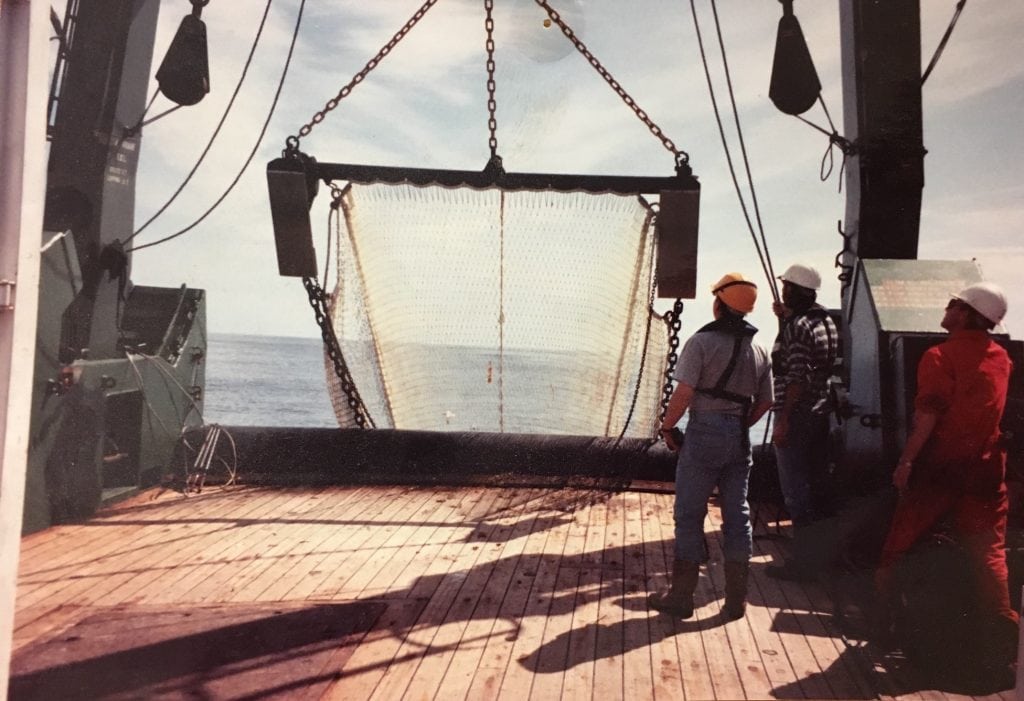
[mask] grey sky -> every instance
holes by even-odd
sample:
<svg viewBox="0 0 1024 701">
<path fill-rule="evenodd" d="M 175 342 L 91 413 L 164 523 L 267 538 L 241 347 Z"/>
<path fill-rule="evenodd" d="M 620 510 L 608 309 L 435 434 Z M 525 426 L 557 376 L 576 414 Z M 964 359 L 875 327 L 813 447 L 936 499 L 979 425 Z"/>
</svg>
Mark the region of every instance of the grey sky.
<svg viewBox="0 0 1024 701">
<path fill-rule="evenodd" d="M 968 4 L 942 59 L 923 90 L 926 167 L 920 258 L 978 259 L 986 277 L 1004 286 L 1010 295 L 1009 331 L 1018 338 L 1024 329 L 1024 250 L 1019 237 L 1024 225 L 1024 148 L 1019 133 L 1024 96 L 1024 2 L 985 0 Z M 178 240 L 137 253 L 132 277 L 138 284 L 188 285 L 207 289 L 211 331 L 314 336 L 317 332 L 299 280 L 278 278 L 263 168 L 291 136 L 366 63 L 420 5 L 416 0 L 383 0 L 371 3 L 307 3 L 295 56 L 267 137 L 241 183 L 213 216 Z M 481 169 L 488 159 L 482 1 L 441 0 L 395 50 L 301 145 L 320 161 Z M 687 151 L 702 185 L 699 295 L 683 324 L 691 330 L 708 317 L 706 287 L 728 269 L 762 275 L 729 180 L 707 93 L 688 2 L 579 0 L 559 3 L 592 51 L 679 147 Z M 546 29 L 531 0 L 496 1 L 498 146 L 507 170 L 650 175 L 671 175 L 673 158 L 575 51 L 558 58 L 562 39 L 555 28 Z M 833 176 L 823 184 L 817 174 L 828 140 L 813 129 L 775 110 L 766 96 L 780 5 L 774 0 L 719 0 L 718 8 L 770 249 L 778 268 L 798 259 L 817 265 L 825 277 L 824 302 L 839 302 L 832 261 L 841 244 L 835 226 L 844 215 L 844 195 L 837 192 L 839 151 Z M 167 199 L 196 160 L 232 92 L 264 8 L 262 0 L 214 0 L 202 12 L 209 34 L 212 92 L 200 105 L 179 110 L 145 128 L 136 221 L 142 223 Z M 189 224 L 219 196 L 249 153 L 271 102 L 294 25 L 298 0 L 276 1 L 271 8 L 265 36 L 233 113 L 213 150 L 182 196 L 137 241 L 145 244 Z M 798 0 L 795 6 L 822 81 L 824 98 L 841 132 L 842 116 L 837 3 L 824 0 Z M 954 11 L 954 0 L 922 0 L 922 56 L 928 60 Z M 154 69 L 189 4 L 163 2 Z M 707 48 L 711 51 L 720 106 L 726 99 L 708 1 L 696 1 Z M 314 234 L 323 266 L 327 195 L 322 192 L 313 210 Z M 771 326 L 767 303 L 755 313 L 755 325 Z M 816 108 L 806 116 L 825 126 L 825 116 Z"/>
</svg>

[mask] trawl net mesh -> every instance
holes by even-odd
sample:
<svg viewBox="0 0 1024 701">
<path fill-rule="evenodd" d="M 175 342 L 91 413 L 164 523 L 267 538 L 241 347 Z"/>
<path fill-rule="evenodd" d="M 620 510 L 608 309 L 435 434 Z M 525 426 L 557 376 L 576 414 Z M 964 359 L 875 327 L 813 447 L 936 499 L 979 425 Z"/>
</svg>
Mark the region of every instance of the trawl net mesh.
<svg viewBox="0 0 1024 701">
<path fill-rule="evenodd" d="M 332 321 L 343 352 L 367 409 L 377 428 L 616 436 L 623 430 L 642 374 L 635 408 L 626 436 L 652 436 L 660 404 L 667 343 L 665 324 L 655 319 L 650 325 L 646 364 L 643 350 L 648 331 L 654 233 L 648 209 L 636 196 L 375 184 L 351 186 L 341 201 L 345 221 L 337 251 L 338 281 L 332 297 Z M 354 425 L 349 407 L 331 367 L 327 367 L 332 399 L 341 426 Z"/>
</svg>

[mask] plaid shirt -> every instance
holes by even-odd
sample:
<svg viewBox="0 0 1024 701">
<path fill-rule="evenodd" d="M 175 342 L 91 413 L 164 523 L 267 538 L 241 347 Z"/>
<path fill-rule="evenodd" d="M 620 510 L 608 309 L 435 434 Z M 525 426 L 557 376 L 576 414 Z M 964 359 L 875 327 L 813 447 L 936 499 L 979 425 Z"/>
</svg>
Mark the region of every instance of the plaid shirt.
<svg viewBox="0 0 1024 701">
<path fill-rule="evenodd" d="M 784 403 L 787 385 L 804 384 L 804 391 L 795 410 L 818 414 L 825 413 L 829 408 L 828 382 L 838 350 L 838 334 L 835 324 L 822 305 L 815 304 L 806 311 L 796 314 L 785 321 L 773 348 L 772 362 L 775 381 L 773 410 L 781 409 Z"/>
</svg>

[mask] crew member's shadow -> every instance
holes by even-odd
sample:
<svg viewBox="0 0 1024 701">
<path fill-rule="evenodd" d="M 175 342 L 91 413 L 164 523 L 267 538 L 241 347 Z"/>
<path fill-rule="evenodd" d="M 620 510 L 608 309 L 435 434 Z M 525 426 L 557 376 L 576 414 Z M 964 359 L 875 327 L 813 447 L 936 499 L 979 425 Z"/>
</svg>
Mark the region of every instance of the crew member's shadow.
<svg viewBox="0 0 1024 701">
<path fill-rule="evenodd" d="M 542 674 L 563 672 L 580 664 L 595 661 L 600 658 L 624 654 L 634 649 L 645 648 L 677 635 L 694 633 L 728 623 L 722 611 L 709 618 L 698 620 L 694 618 L 680 619 L 671 615 L 650 610 L 645 596 L 619 599 L 616 604 L 627 610 L 651 612 L 650 618 L 637 618 L 609 625 L 593 623 L 564 632 L 542 645 L 532 653 L 517 660 L 523 667 L 533 672 Z M 566 654 L 568 650 L 576 650 L 569 644 L 574 640 L 621 640 L 623 644 L 609 648 L 605 655 L 599 647 L 585 655 Z"/>
</svg>

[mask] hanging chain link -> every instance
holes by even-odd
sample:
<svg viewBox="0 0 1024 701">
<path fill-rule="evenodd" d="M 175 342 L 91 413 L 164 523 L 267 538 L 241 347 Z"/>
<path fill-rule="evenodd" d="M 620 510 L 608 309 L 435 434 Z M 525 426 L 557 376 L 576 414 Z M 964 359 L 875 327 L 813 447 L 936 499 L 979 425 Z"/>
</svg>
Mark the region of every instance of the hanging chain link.
<svg viewBox="0 0 1024 701">
<path fill-rule="evenodd" d="M 663 422 L 673 390 L 673 375 L 678 360 L 679 334 L 681 327 L 681 317 L 683 309 L 683 303 L 681 298 L 677 298 L 672 309 L 666 313 L 664 319 L 668 327 L 669 335 L 669 348 L 665 375 L 666 381 L 663 387 L 663 394 L 659 422 Z"/>
<path fill-rule="evenodd" d="M 485 27 L 487 35 L 486 42 L 487 60 L 486 64 L 488 99 L 487 104 L 490 154 L 492 159 L 497 158 L 497 145 L 496 94 L 495 70 L 496 66 L 494 59 L 495 43 L 493 37 L 494 24 L 493 17 L 493 0 L 484 0 L 486 14 Z"/>
<path fill-rule="evenodd" d="M 310 121 L 301 127 L 297 135 L 289 136 L 286 141 L 288 150 L 293 151 L 298 149 L 300 139 L 309 135 L 314 127 L 322 122 L 327 114 L 337 107 L 339 102 L 350 94 L 356 85 L 363 81 L 368 74 L 383 60 L 438 0 L 426 0 L 405 24 L 351 80 L 338 93 L 335 97 L 328 100 L 323 109 L 314 114 Z"/>
<path fill-rule="evenodd" d="M 574 33 L 555 9 L 551 7 L 547 0 L 535 0 L 535 2 L 545 10 L 552 21 L 558 25 L 562 32 L 588 61 L 608 84 L 632 110 L 635 114 L 675 157 L 677 169 L 689 163 L 689 155 L 677 147 L 671 139 L 666 136 L 662 130 L 635 101 Z"/>
<path fill-rule="evenodd" d="M 310 304 L 314 311 L 317 323 L 321 330 L 325 350 L 333 365 L 335 373 L 339 379 L 349 407 L 359 428 L 363 429 L 375 427 L 359 394 L 345 361 L 333 328 L 330 323 L 326 294 L 314 278 L 304 277 L 303 283 L 308 295 Z"/>
</svg>

